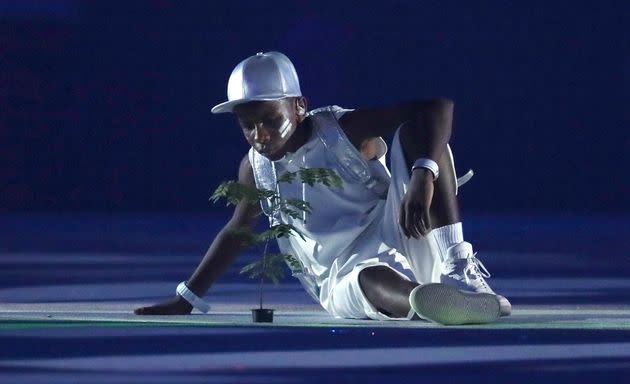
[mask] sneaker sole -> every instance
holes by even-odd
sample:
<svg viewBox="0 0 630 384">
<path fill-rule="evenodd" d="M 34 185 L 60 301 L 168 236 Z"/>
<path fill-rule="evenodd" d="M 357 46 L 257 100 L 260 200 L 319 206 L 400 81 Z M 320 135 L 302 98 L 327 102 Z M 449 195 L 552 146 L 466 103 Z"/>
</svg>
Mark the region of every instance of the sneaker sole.
<svg viewBox="0 0 630 384">
<path fill-rule="evenodd" d="M 437 283 L 432 283 L 419 286 L 413 289 L 409 298 L 411 306 L 418 315 L 423 318 L 444 325 L 481 324 L 493 322 L 497 320 L 500 316 L 500 303 L 496 296 L 488 293 L 476 293 L 459 291 L 455 288 L 448 285 Z"/>
<path fill-rule="evenodd" d="M 499 295 L 493 292 L 482 292 L 485 293 L 490 293 L 496 295 L 499 301 L 500 305 L 500 316 L 503 317 L 510 316 L 512 311 L 512 306 L 508 299 L 501 295 Z M 457 285 L 461 283 L 458 280 L 454 279 L 449 276 L 442 275 L 441 280 L 441 284 L 446 284 L 466 292 L 474 292 L 469 286 L 465 285 Z"/>
<path fill-rule="evenodd" d="M 510 316 L 512 311 L 512 307 L 511 304 L 508 299 L 503 296 L 499 295 L 497 295 L 497 297 L 500 303 L 500 315 L 501 317 Z"/>
</svg>

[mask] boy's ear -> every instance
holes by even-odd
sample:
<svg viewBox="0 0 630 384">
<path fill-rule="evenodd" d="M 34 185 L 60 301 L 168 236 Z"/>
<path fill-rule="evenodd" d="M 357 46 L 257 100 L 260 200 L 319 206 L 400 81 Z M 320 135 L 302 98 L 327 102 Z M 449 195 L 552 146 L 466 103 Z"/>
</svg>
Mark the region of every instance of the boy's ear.
<svg viewBox="0 0 630 384">
<path fill-rule="evenodd" d="M 307 105 L 307 101 L 305 97 L 299 97 L 297 98 L 296 99 L 296 109 L 298 116 L 303 117 L 306 113 Z"/>
</svg>

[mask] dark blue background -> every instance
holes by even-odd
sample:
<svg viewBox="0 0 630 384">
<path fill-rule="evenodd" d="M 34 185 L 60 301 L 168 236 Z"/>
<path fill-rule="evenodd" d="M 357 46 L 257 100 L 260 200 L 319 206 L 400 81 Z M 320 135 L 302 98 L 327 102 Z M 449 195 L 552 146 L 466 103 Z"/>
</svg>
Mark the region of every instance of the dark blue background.
<svg viewBox="0 0 630 384">
<path fill-rule="evenodd" d="M 559 213 L 628 212 L 628 67 L 628 1 L 481 2 L 435 1 L 332 2 L 310 1 L 194 2 L 164 1 L 126 2 L 31 1 L 0 1 L 0 211 L 217 211 L 206 199 L 220 181 L 236 177 L 238 162 L 248 148 L 231 115 L 211 115 L 208 107 L 224 100 L 229 73 L 240 60 L 259 51 L 280 50 L 293 59 L 311 107 L 334 104 L 350 107 L 370 106 L 442 95 L 456 100 L 453 147 L 459 172 L 473 168 L 477 175 L 461 194 L 463 210 L 502 212 L 544 212 Z"/>
</svg>

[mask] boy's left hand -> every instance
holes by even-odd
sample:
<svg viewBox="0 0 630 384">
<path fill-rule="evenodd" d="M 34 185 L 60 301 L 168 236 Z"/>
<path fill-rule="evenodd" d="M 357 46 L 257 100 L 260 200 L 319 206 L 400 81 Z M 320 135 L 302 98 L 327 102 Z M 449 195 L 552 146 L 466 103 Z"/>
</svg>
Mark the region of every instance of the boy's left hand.
<svg viewBox="0 0 630 384">
<path fill-rule="evenodd" d="M 411 179 L 406 193 L 401 202 L 399 222 L 404 234 L 408 237 L 419 238 L 429 233 L 431 229 L 430 217 L 429 213 L 434 191 L 434 183 L 433 174 L 428 169 L 418 168 L 412 172 Z"/>
</svg>

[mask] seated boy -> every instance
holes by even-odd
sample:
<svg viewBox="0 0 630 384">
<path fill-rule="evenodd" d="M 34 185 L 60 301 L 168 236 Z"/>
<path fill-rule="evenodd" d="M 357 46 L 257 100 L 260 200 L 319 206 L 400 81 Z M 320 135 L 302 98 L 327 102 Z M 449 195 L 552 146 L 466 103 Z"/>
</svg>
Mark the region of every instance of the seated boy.
<svg viewBox="0 0 630 384">
<path fill-rule="evenodd" d="M 302 265 L 302 273 L 298 277 L 310 294 L 333 316 L 344 318 L 365 318 L 381 320 L 421 318 L 443 324 L 487 323 L 510 314 L 511 306 L 507 299 L 494 293 L 485 280 L 490 275 L 473 253 L 472 245 L 464 240 L 456 195 L 458 188 L 465 180 L 456 178 L 452 155 L 448 142 L 451 134 L 453 102 L 442 98 L 404 103 L 392 106 L 351 110 L 333 106 L 307 112 L 307 100 L 302 96 L 296 71 L 288 58 L 277 51 L 253 55 L 237 65 L 228 81 L 228 101 L 213 107 L 212 113 L 232 112 L 251 148 L 241 161 L 238 182 L 253 187 L 274 186 L 282 197 L 295 197 L 309 202 L 314 210 L 302 221 L 281 213 L 269 219 L 293 225 L 306 236 L 277 239 L 280 250 L 295 256 Z M 179 286 L 175 297 L 157 305 L 135 309 L 136 315 L 189 314 L 193 307 L 206 311 L 206 305 L 201 298 L 245 246 L 233 229 L 244 227 L 253 228 L 264 209 L 258 204 L 242 202 L 236 206 L 233 216 L 216 237 L 200 264 L 190 278 Z M 293 172 L 302 168 L 331 168 L 343 179 L 343 188 L 297 183 L 275 183 L 276 177 L 287 171 Z M 389 170 L 383 161 L 388 147 L 381 137 L 394 134 Z"/>
</svg>

